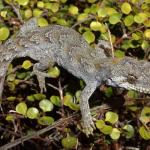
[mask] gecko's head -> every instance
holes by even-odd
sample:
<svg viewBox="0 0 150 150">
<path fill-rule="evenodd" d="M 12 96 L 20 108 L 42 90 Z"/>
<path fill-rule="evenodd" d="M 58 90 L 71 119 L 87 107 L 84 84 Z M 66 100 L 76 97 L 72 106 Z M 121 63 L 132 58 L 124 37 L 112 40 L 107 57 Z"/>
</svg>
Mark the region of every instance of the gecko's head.
<svg viewBox="0 0 150 150">
<path fill-rule="evenodd" d="M 134 90 L 145 93 L 150 93 L 150 62 L 139 60 L 141 61 L 135 60 L 137 59 L 132 59 L 127 57 L 123 59 L 114 65 L 113 66 L 111 69 L 111 74 L 109 79 L 108 77 L 107 84 L 109 85 L 117 87 L 122 87 L 129 90 Z"/>
</svg>

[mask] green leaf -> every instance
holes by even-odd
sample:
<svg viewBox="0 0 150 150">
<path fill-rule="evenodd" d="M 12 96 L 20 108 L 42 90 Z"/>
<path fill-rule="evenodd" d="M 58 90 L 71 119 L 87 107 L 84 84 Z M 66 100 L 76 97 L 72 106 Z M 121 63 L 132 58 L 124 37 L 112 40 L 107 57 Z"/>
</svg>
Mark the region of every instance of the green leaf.
<svg viewBox="0 0 150 150">
<path fill-rule="evenodd" d="M 7 81 L 11 81 L 11 82 L 15 80 L 16 76 L 16 74 L 12 73 L 7 76 Z"/>
<path fill-rule="evenodd" d="M 75 149 L 76 146 L 78 142 L 78 139 L 77 138 L 72 136 L 67 136 L 69 137 L 63 138 L 61 142 L 63 147 L 66 149 Z"/>
<path fill-rule="evenodd" d="M 22 68 L 27 69 L 28 69 L 32 66 L 32 62 L 29 60 L 25 60 L 22 65 Z"/>
<path fill-rule="evenodd" d="M 100 8 L 98 11 L 98 17 L 106 17 L 107 16 L 107 12 L 105 8 Z"/>
<path fill-rule="evenodd" d="M 60 75 L 60 71 L 58 67 L 55 66 L 55 67 L 50 68 L 48 71 L 48 75 L 52 78 L 56 78 Z"/>
<path fill-rule="evenodd" d="M 39 102 L 39 106 L 44 112 L 48 112 L 53 110 L 53 104 L 49 101 L 51 100 L 44 99 Z"/>
<path fill-rule="evenodd" d="M 111 16 L 113 14 L 118 13 L 114 8 L 110 7 L 105 7 L 105 10 L 108 16 Z"/>
<path fill-rule="evenodd" d="M 45 8 L 50 10 L 54 13 L 58 12 L 59 8 L 59 3 L 56 2 L 58 1 L 55 1 L 56 3 L 53 2 L 53 3 L 46 2 L 44 5 Z"/>
<path fill-rule="evenodd" d="M 116 23 L 120 22 L 121 17 L 122 15 L 118 13 L 114 13 L 116 14 L 112 14 L 109 18 L 110 25 L 111 24 L 118 24 Z"/>
<path fill-rule="evenodd" d="M 138 14 L 134 16 L 134 21 L 139 24 L 143 23 L 146 19 L 147 21 L 147 15 L 144 13 L 138 13 Z"/>
<path fill-rule="evenodd" d="M 65 94 L 63 101 L 65 106 L 69 106 L 69 105 L 73 100 L 73 99 L 72 95 L 68 94 L 66 96 Z"/>
<path fill-rule="evenodd" d="M 0 14 L 3 18 L 6 18 L 7 17 L 7 13 L 9 12 L 5 11 L 1 11 Z"/>
<path fill-rule="evenodd" d="M 90 28 L 94 31 L 100 31 L 102 24 L 100 22 L 96 21 L 92 21 L 90 25 Z"/>
<path fill-rule="evenodd" d="M 52 4 L 51 7 L 51 11 L 54 13 L 58 12 L 59 8 L 59 3 L 50 3 Z"/>
<path fill-rule="evenodd" d="M 89 44 L 95 41 L 95 36 L 91 31 L 87 31 L 83 33 L 83 36 L 85 39 Z"/>
<path fill-rule="evenodd" d="M 104 125 L 104 127 L 100 128 L 100 130 L 103 134 L 110 135 L 113 129 L 112 127 L 108 125 Z"/>
<path fill-rule="evenodd" d="M 41 93 L 36 93 L 38 94 L 33 94 L 34 99 L 37 100 L 41 100 L 46 98 L 46 95 L 45 95 Z"/>
<path fill-rule="evenodd" d="M 30 107 L 27 111 L 27 117 L 31 119 L 34 119 L 38 118 L 39 114 L 39 110 L 35 107 Z"/>
<path fill-rule="evenodd" d="M 150 29 L 146 29 L 144 32 L 144 36 L 149 39 L 150 39 Z"/>
<path fill-rule="evenodd" d="M 33 102 L 35 101 L 35 99 L 33 95 L 29 95 L 28 97 L 27 95 L 27 100 Z"/>
<path fill-rule="evenodd" d="M 31 9 L 27 9 L 24 11 L 24 15 L 26 19 L 27 19 L 31 18 L 33 14 Z"/>
<path fill-rule="evenodd" d="M 145 116 L 150 117 L 150 107 L 146 106 L 142 109 L 141 116 Z"/>
<path fill-rule="evenodd" d="M 40 8 L 44 8 L 44 2 L 42 1 L 38 1 L 37 3 L 37 7 Z"/>
<path fill-rule="evenodd" d="M 58 18 L 60 19 L 57 19 L 57 24 L 64 26 L 67 26 L 68 24 L 66 20 L 62 18 Z"/>
<path fill-rule="evenodd" d="M 143 50 L 147 50 L 150 46 L 150 43 L 148 41 L 144 40 L 143 39 L 141 46 Z"/>
<path fill-rule="evenodd" d="M 73 102 L 73 98 L 72 95 L 68 94 L 64 96 L 64 100 L 62 101 L 64 101 L 64 105 L 67 106 L 73 110 L 79 110 L 80 106 L 79 108 L 79 105 L 78 105 Z"/>
<path fill-rule="evenodd" d="M 131 6 L 128 2 L 124 2 L 121 6 L 121 11 L 125 14 L 129 14 L 130 13 L 132 9 L 131 10 Z"/>
<path fill-rule="evenodd" d="M 107 113 L 106 111 L 105 117 L 105 121 L 109 122 L 113 124 L 117 122 L 118 120 L 118 114 L 110 111 L 108 111 Z"/>
<path fill-rule="evenodd" d="M 14 121 L 15 119 L 14 115 L 9 114 L 6 116 L 6 120 L 9 121 Z"/>
<path fill-rule="evenodd" d="M 102 120 L 97 120 L 96 123 L 96 127 L 99 129 L 103 128 L 105 126 L 105 122 Z"/>
<path fill-rule="evenodd" d="M 97 1 L 95 0 L 86 0 L 90 3 L 95 3 Z"/>
<path fill-rule="evenodd" d="M 8 99 L 6 100 L 11 101 L 13 101 L 17 98 L 14 96 L 10 96 L 6 98 Z"/>
<path fill-rule="evenodd" d="M 79 102 L 81 98 L 81 90 L 77 90 L 79 91 L 76 91 L 75 95 L 76 97 L 76 101 Z"/>
<path fill-rule="evenodd" d="M 140 126 L 139 132 L 142 138 L 146 140 L 150 140 L 150 131 L 147 131 L 145 127 L 143 125 L 141 128 Z"/>
<path fill-rule="evenodd" d="M 133 15 L 129 15 L 125 17 L 124 20 L 125 26 L 131 26 L 133 24 L 134 20 L 134 19 Z"/>
<path fill-rule="evenodd" d="M 138 98 L 138 95 L 136 91 L 130 90 L 127 92 L 127 97 L 131 99 L 135 99 Z"/>
<path fill-rule="evenodd" d="M 135 130 L 134 129 L 132 125 L 126 125 L 122 128 L 126 131 L 125 133 L 125 137 L 128 139 L 132 138 L 134 135 Z"/>
<path fill-rule="evenodd" d="M 27 78 L 27 73 L 25 72 L 16 72 L 16 75 L 18 79 L 25 79 L 26 76 Z"/>
<path fill-rule="evenodd" d="M 125 57 L 125 52 L 120 50 L 116 50 L 114 54 L 116 56 L 114 57 L 121 58 Z"/>
<path fill-rule="evenodd" d="M 51 96 L 50 99 L 53 104 L 60 107 L 61 105 L 61 101 L 59 96 Z"/>
<path fill-rule="evenodd" d="M 47 116 L 43 116 L 43 117 L 38 118 L 38 123 L 41 125 L 51 125 L 54 121 L 55 120 L 51 117 Z"/>
<path fill-rule="evenodd" d="M 118 140 L 120 137 L 120 133 L 119 129 L 115 128 L 113 128 L 111 133 L 110 136 L 113 140 Z"/>
<path fill-rule="evenodd" d="M 27 106 L 25 102 L 20 102 L 20 103 L 16 105 L 16 112 L 23 115 L 26 115 L 27 110 Z"/>
<path fill-rule="evenodd" d="M 0 30 L 0 41 L 4 41 L 5 40 L 9 37 L 10 33 L 9 29 L 6 27 L 1 27 Z"/>
<path fill-rule="evenodd" d="M 49 25 L 47 20 L 43 17 L 41 17 L 37 19 L 38 25 L 38 26 L 43 27 L 48 26 Z"/>
<path fill-rule="evenodd" d="M 78 22 L 83 20 L 87 18 L 88 18 L 88 14 L 86 13 L 82 13 L 78 15 L 77 20 Z"/>
<path fill-rule="evenodd" d="M 114 94 L 113 93 L 112 87 L 108 87 L 105 91 L 105 96 L 110 97 Z"/>
<path fill-rule="evenodd" d="M 1 0 L 0 3 L 0 10 L 2 10 L 4 8 L 3 1 Z"/>
<path fill-rule="evenodd" d="M 73 5 L 71 5 L 68 10 L 70 14 L 75 15 L 79 14 L 78 13 L 78 7 L 77 7 Z"/>
<path fill-rule="evenodd" d="M 33 16 L 36 17 L 40 17 L 42 15 L 43 11 L 37 8 L 33 9 Z"/>
<path fill-rule="evenodd" d="M 72 109 L 73 110 L 78 111 L 80 108 L 80 106 L 72 102 L 71 101 L 68 105 L 68 107 Z"/>
<path fill-rule="evenodd" d="M 19 5 L 26 6 L 29 2 L 29 0 L 16 0 L 14 1 L 18 2 Z"/>
</svg>

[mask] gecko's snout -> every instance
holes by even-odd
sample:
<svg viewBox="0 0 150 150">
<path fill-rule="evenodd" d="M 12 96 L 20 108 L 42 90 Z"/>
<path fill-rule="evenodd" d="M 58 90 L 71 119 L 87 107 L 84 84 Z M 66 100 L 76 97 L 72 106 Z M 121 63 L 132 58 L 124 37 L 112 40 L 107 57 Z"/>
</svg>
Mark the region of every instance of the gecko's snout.
<svg viewBox="0 0 150 150">
<path fill-rule="evenodd" d="M 138 81 L 137 83 L 135 78 L 132 78 L 132 80 L 127 79 L 129 78 L 123 77 L 114 77 L 112 78 L 107 79 L 106 84 L 114 87 L 119 87 L 124 88 L 130 90 L 134 90 L 142 93 L 149 94 L 150 94 L 150 88 L 143 85 L 144 84 L 139 84 Z"/>
</svg>

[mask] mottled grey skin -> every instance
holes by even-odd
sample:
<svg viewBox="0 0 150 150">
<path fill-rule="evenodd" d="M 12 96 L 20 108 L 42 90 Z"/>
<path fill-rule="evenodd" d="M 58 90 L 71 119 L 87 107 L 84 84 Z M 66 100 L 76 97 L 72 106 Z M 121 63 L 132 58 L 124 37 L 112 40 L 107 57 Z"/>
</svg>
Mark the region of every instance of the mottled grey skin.
<svg viewBox="0 0 150 150">
<path fill-rule="evenodd" d="M 104 80 L 108 84 L 114 86 L 122 87 L 128 89 L 133 89 L 142 92 L 146 93 L 150 93 L 150 63 L 146 61 L 138 61 L 138 60 L 126 57 L 122 59 L 114 59 L 106 57 L 102 48 L 93 48 L 89 46 L 89 45 L 78 32 L 70 28 L 57 25 L 51 25 L 47 27 L 38 27 L 37 24 L 36 17 L 27 22 L 21 27 L 20 31 L 13 36 L 2 45 L 0 47 L 0 96 L 2 96 L 3 86 L 8 66 L 14 58 L 19 57 L 23 57 L 28 56 L 39 62 L 34 65 L 33 72 L 36 74 L 39 81 L 39 85 L 41 89 L 45 89 L 45 77 L 48 75 L 41 71 L 56 63 L 61 66 L 67 70 L 75 76 L 84 80 L 86 84 L 86 86 L 81 94 L 80 106 L 83 122 L 83 126 L 87 135 L 91 134 L 93 132 L 94 124 L 90 112 L 88 101 L 90 97 L 97 87 L 101 85 Z"/>
</svg>

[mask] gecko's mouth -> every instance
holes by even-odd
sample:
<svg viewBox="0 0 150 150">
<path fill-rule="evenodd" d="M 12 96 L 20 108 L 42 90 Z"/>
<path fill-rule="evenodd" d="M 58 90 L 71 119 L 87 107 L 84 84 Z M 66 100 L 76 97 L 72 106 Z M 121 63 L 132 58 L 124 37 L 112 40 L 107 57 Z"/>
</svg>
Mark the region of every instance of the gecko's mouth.
<svg viewBox="0 0 150 150">
<path fill-rule="evenodd" d="M 107 80 L 106 83 L 108 85 L 115 87 L 119 87 L 124 88 L 128 90 L 134 90 L 142 93 L 149 94 L 150 94 L 150 88 L 147 88 L 142 86 L 138 84 L 132 84 L 128 82 L 124 79 L 122 78 L 123 79 L 119 78 L 111 78 Z"/>
</svg>

